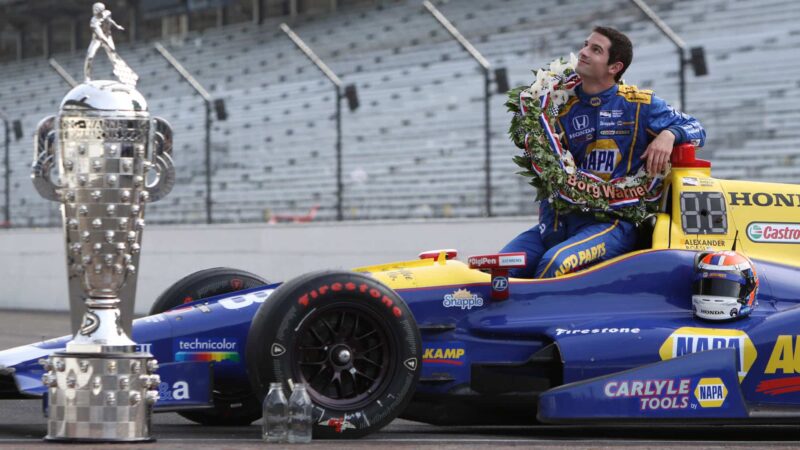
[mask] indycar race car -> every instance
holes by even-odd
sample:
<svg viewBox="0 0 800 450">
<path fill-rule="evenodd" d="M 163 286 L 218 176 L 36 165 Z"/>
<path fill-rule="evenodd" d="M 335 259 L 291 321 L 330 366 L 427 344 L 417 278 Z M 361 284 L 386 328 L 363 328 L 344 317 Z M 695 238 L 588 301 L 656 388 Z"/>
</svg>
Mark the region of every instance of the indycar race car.
<svg viewBox="0 0 800 450">
<path fill-rule="evenodd" d="M 134 321 L 133 339 L 160 361 L 160 398 L 154 411 L 175 411 L 196 422 L 210 425 L 247 424 L 260 417 L 260 403 L 272 381 L 306 383 L 314 405 L 314 437 L 357 437 L 380 429 L 397 416 L 430 424 L 623 423 L 670 421 L 717 422 L 800 421 L 800 288 L 800 192 L 795 185 L 720 180 L 710 177 L 710 163 L 694 159 L 694 148 L 683 146 L 673 152 L 673 168 L 666 182 L 660 213 L 640 227 L 640 249 L 557 279 L 507 279 L 506 270 L 524 264 L 524 254 L 483 255 L 460 262 L 454 249 L 421 253 L 418 259 L 340 271 L 310 273 L 284 283 L 269 283 L 255 275 L 232 269 L 207 269 L 180 280 L 157 299 L 149 316 Z M 0 352 L 2 398 L 45 397 L 40 359 L 64 348 L 71 335 Z M 750 273 L 741 284 L 751 294 L 729 311 L 718 293 L 699 299 L 696 288 L 728 277 L 721 269 L 727 254 L 741 273 Z"/>
</svg>

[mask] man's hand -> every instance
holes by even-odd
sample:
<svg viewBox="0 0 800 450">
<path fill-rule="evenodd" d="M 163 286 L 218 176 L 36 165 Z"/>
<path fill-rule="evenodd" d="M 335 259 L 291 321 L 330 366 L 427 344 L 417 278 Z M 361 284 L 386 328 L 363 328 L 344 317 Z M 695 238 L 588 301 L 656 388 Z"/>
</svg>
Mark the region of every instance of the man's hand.
<svg viewBox="0 0 800 450">
<path fill-rule="evenodd" d="M 670 130 L 663 130 L 648 146 L 641 159 L 646 159 L 646 169 L 647 173 L 653 176 L 665 170 L 669 161 L 676 137 Z"/>
</svg>

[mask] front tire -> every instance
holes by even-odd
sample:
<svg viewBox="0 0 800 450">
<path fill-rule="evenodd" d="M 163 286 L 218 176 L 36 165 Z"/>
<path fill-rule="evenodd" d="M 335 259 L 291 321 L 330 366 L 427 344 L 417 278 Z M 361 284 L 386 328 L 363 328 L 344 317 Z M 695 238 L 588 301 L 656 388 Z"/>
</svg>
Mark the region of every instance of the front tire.
<svg viewBox="0 0 800 450">
<path fill-rule="evenodd" d="M 312 415 L 314 438 L 349 438 L 360 437 L 378 430 L 393 420 L 410 402 L 420 374 L 421 338 L 411 311 L 396 293 L 376 280 L 362 274 L 342 271 L 328 271 L 304 275 L 279 287 L 259 309 L 252 322 L 248 337 L 246 353 L 251 385 L 261 400 L 266 395 L 270 382 L 304 382 L 315 406 Z"/>
<path fill-rule="evenodd" d="M 223 267 L 218 267 L 195 272 L 179 280 L 162 293 L 156 300 L 150 310 L 149 315 L 161 313 L 190 302 L 270 284 L 267 280 L 246 271 Z M 212 426 L 231 426 L 248 425 L 261 417 L 261 406 L 250 387 L 214 385 L 213 393 L 214 407 L 209 409 L 177 412 L 184 418 L 203 425 Z"/>
</svg>

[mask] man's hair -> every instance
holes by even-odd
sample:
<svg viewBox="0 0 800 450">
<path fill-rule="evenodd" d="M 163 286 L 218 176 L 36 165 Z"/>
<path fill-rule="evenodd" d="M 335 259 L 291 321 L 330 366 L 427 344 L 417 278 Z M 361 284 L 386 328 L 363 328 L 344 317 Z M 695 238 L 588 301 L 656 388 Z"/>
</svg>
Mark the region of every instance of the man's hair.
<svg viewBox="0 0 800 450">
<path fill-rule="evenodd" d="M 615 81 L 619 82 L 623 74 L 630 65 L 633 57 L 633 50 L 631 41 L 625 34 L 611 27 L 596 26 L 592 31 L 602 35 L 609 39 L 610 43 L 608 65 L 610 65 L 616 62 L 621 62 L 623 66 L 622 70 L 615 75 Z"/>
</svg>

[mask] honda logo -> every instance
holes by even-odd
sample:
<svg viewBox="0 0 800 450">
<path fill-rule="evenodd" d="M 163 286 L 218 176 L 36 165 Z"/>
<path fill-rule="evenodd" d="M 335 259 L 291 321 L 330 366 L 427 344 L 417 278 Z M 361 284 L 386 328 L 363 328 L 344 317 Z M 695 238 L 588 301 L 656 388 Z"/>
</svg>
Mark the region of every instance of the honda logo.
<svg viewBox="0 0 800 450">
<path fill-rule="evenodd" d="M 572 119 L 572 123 L 575 130 L 582 130 L 588 127 L 589 123 L 589 119 L 587 115 L 579 115 L 581 116 L 577 116 Z"/>
</svg>

